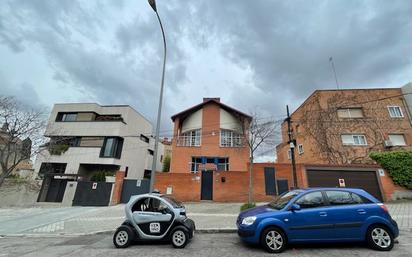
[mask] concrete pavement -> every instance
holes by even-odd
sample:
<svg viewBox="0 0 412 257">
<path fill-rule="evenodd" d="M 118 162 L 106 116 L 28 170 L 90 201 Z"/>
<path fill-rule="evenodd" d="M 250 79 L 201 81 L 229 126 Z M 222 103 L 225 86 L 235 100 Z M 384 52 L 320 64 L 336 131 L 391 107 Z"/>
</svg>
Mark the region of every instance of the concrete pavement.
<svg viewBox="0 0 412 257">
<path fill-rule="evenodd" d="M 71 207 L 57 208 L 49 206 L 38 208 L 29 208 L 21 209 L 17 208 L 5 209 L 0 209 L 0 235 L 7 236 L 47 236 L 51 237 L 56 236 L 67 236 L 93 234 L 115 230 L 124 221 L 124 205 L 106 207 Z M 215 232 L 221 230 L 228 231 L 232 231 L 236 230 L 235 223 L 241 204 L 237 203 L 221 203 L 204 202 L 200 203 L 191 203 L 185 204 L 187 210 L 188 216 L 194 220 L 199 231 Z M 387 205 L 393 218 L 397 221 L 401 229 L 412 229 L 412 201 L 406 202 L 388 203 Z"/>
</svg>

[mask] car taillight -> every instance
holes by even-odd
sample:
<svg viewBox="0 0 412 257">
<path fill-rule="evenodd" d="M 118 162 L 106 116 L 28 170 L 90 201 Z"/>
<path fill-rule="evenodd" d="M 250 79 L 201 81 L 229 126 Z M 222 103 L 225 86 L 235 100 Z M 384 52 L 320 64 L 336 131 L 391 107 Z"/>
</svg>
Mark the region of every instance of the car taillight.
<svg viewBox="0 0 412 257">
<path fill-rule="evenodd" d="M 382 203 L 381 203 L 376 204 L 383 209 L 386 213 L 389 213 L 389 211 L 386 206 Z"/>
</svg>

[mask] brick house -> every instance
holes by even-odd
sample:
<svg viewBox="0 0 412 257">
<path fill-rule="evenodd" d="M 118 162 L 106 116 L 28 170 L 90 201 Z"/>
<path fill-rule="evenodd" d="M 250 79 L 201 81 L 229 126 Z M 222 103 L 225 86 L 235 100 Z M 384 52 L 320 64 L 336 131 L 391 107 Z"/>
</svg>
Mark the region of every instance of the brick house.
<svg viewBox="0 0 412 257">
<path fill-rule="evenodd" d="M 375 151 L 389 151 L 403 149 L 412 149 L 412 122 L 407 103 L 401 88 L 378 88 L 374 89 L 315 90 L 291 115 L 292 131 L 293 131 L 295 160 L 297 164 L 305 164 L 306 182 L 308 186 L 344 186 L 364 188 L 380 199 L 389 200 L 405 194 L 405 190 L 394 185 L 392 181 L 380 167 L 369 158 L 369 153 Z M 288 132 L 287 121 L 281 125 L 282 142 L 276 146 L 277 156 L 277 163 L 291 163 L 291 153 Z"/>
<path fill-rule="evenodd" d="M 408 108 L 400 88 L 380 88 L 378 89 L 315 90 L 291 115 L 293 134 L 296 141 L 295 155 L 296 163 L 308 163 L 341 165 L 348 164 L 374 164 L 368 156 L 371 151 L 388 151 L 396 149 L 412 149 L 412 125 Z M 282 127 L 282 142 L 277 147 L 277 161 L 283 163 L 290 162 L 290 147 L 288 141 L 287 122 L 283 122 Z"/>
<path fill-rule="evenodd" d="M 247 171 L 247 165 L 249 157 L 249 148 L 244 144 L 245 132 L 252 117 L 240 111 L 226 105 L 220 102 L 220 98 L 204 98 L 203 102 L 188 109 L 173 115 L 171 118 L 174 123 L 174 137 L 172 141 L 172 150 L 173 156 L 171 162 L 170 173 L 196 173 L 201 172 L 202 178 L 202 199 L 212 199 L 213 189 L 212 181 L 213 171 Z"/>
<path fill-rule="evenodd" d="M 240 171 L 246 171 L 249 157 L 249 148 L 243 142 L 245 129 L 252 118 L 248 115 L 241 112 L 220 102 L 220 98 L 204 98 L 202 103 L 176 114 L 171 117 L 174 124 L 174 137 L 172 141 L 172 151 L 173 155 L 170 172 L 175 173 L 179 173 L 198 172 L 204 170 L 212 170 L 227 171 L 231 170 Z"/>
</svg>

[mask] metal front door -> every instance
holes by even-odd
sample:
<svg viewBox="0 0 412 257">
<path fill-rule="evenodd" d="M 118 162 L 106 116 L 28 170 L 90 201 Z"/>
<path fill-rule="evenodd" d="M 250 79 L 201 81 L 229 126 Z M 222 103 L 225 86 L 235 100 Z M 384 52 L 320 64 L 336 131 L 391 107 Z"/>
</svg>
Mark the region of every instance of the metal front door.
<svg viewBox="0 0 412 257">
<path fill-rule="evenodd" d="M 275 178 L 275 169 L 272 167 L 264 167 L 265 185 L 266 196 L 267 195 L 275 195 L 277 194 Z"/>
<path fill-rule="evenodd" d="M 211 171 L 202 171 L 201 186 L 201 200 L 213 200 L 213 172 Z"/>
</svg>

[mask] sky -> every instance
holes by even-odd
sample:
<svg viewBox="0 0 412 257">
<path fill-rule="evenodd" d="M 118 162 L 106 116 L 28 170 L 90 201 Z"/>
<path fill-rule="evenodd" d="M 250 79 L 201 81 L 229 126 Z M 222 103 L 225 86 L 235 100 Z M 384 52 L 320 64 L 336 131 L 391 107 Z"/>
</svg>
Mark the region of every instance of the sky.
<svg viewBox="0 0 412 257">
<path fill-rule="evenodd" d="M 157 8 L 165 29 L 168 48 L 164 101 L 160 135 L 167 137 L 172 137 L 172 124 L 170 116 L 201 102 L 203 97 L 220 97 L 222 102 L 247 113 L 258 113 L 260 117 L 279 120 L 285 117 L 285 105 L 289 105 L 293 112 L 314 90 L 337 88 L 329 59 L 332 55 L 340 88 L 400 87 L 412 80 L 412 1 L 398 0 L 295 1 L 243 0 L 157 0 Z M 129 104 L 155 124 L 159 96 L 163 53 L 162 38 L 159 25 L 154 12 L 145 0 L 1 0 L 0 5 L 0 95 L 14 96 L 20 101 L 34 107 L 50 109 L 54 103 L 77 102 L 96 102 L 103 105 L 116 104 Z"/>
</svg>

